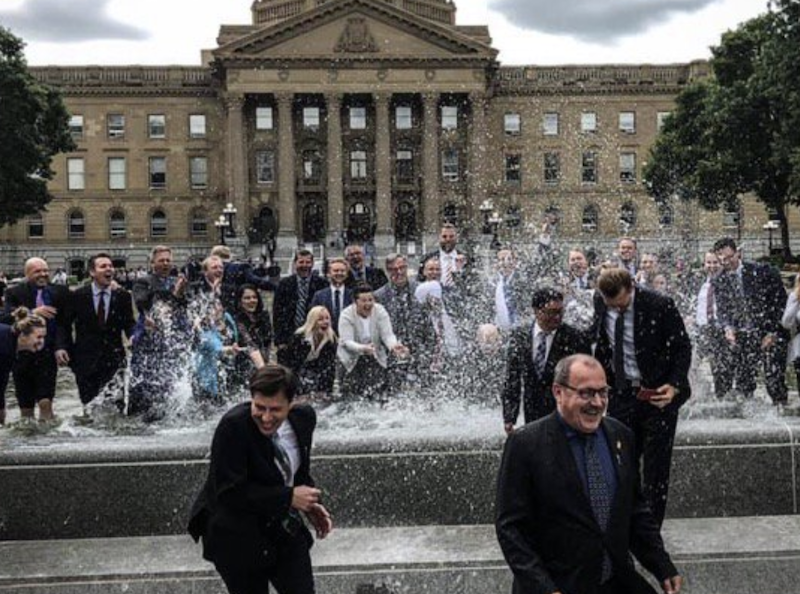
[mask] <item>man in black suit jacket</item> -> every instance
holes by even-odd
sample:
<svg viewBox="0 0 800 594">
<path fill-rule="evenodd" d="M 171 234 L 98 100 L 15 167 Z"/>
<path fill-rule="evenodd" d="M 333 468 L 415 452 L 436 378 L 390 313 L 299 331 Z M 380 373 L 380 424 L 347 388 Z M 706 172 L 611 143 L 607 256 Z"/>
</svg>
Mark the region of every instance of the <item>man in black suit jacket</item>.
<svg viewBox="0 0 800 594">
<path fill-rule="evenodd" d="M 71 367 L 75 375 L 81 401 L 85 405 L 95 399 L 100 392 L 126 365 L 126 353 L 122 337 L 132 335 L 135 323 L 131 293 L 121 288 L 111 288 L 115 272 L 111 257 L 103 252 L 89 258 L 89 272 L 92 282 L 73 292 L 68 301 L 64 323 L 63 339 L 58 349 L 65 351 Z M 124 396 L 121 384 L 119 393 L 113 398 L 119 409 L 124 409 Z M 74 341 L 72 334 L 73 324 L 75 330 Z"/>
<path fill-rule="evenodd" d="M 789 396 L 785 380 L 787 352 L 790 335 L 782 326 L 781 321 L 787 298 L 787 293 L 777 270 L 767 265 L 742 261 L 734 239 L 724 238 L 715 243 L 714 249 L 724 269 L 723 273 L 714 279 L 718 317 L 732 351 L 733 366 L 727 373 L 734 374 L 737 388 L 747 397 L 752 397 L 755 388 L 759 361 L 763 364 L 766 386 L 773 403 L 777 405 L 785 404 Z"/>
<path fill-rule="evenodd" d="M 644 493 L 660 526 L 663 521 L 666 508 L 672 452 L 679 408 L 691 396 L 688 374 L 691 363 L 692 347 L 681 315 L 672 299 L 662 294 L 634 286 L 632 275 L 622 268 L 611 268 L 602 272 L 598 280 L 598 290 L 595 295 L 595 312 L 594 329 L 597 342 L 595 354 L 602 364 L 614 389 L 614 396 L 609 405 L 609 413 L 633 430 L 637 441 L 637 450 L 643 458 Z"/>
<path fill-rule="evenodd" d="M 294 332 L 304 324 L 314 295 L 317 291 L 326 287 L 326 280 L 313 273 L 314 257 L 312 251 L 301 249 L 296 252 L 294 260 L 295 274 L 281 280 L 276 291 L 273 306 L 273 317 L 274 339 L 277 350 L 278 363 L 284 363 L 283 351 L 289 343 Z M 299 303 L 301 291 L 300 284 L 304 286 L 305 299 Z"/>
<path fill-rule="evenodd" d="M 549 594 L 562 592 L 572 594 L 647 594 L 655 591 L 635 569 L 631 554 L 657 579 L 666 594 L 678 594 L 682 580 L 664 548 L 658 525 L 641 493 L 638 463 L 633 435 L 621 422 L 604 417 L 609 395 L 605 374 L 599 362 L 588 355 L 574 355 L 562 360 L 556 368 L 553 389 L 558 411 L 513 433 L 507 440 L 499 473 L 496 506 L 496 531 L 501 548 L 514 575 L 513 594 Z"/>
<path fill-rule="evenodd" d="M 345 285 L 348 277 L 349 266 L 345 258 L 333 258 L 328 262 L 327 271 L 330 286 L 315 292 L 309 308 L 322 305 L 327 308 L 331 318 L 331 326 L 338 336 L 338 327 L 339 317 L 342 311 L 353 302 L 353 290 Z"/>
<path fill-rule="evenodd" d="M 57 370 L 58 365 L 68 363 L 65 359 L 59 357 L 56 352 L 56 345 L 60 342 L 59 333 L 63 332 L 63 318 L 70 291 L 65 286 L 50 284 L 48 263 L 40 258 L 30 258 L 25 263 L 24 272 L 27 281 L 5 291 L 5 308 L 2 323 L 13 324 L 12 311 L 23 306 L 47 320 L 47 335 L 44 348 L 40 351 L 25 355 L 25 365 L 29 364 L 38 369 L 39 373 L 34 375 L 36 384 L 29 387 L 33 401 L 20 400 L 20 413 L 22 417 L 33 417 L 35 404 L 39 406 L 40 420 L 48 420 L 53 418 L 52 402 L 55 395 Z"/>
<path fill-rule="evenodd" d="M 524 413 L 525 423 L 530 423 L 551 413 L 556 408 L 551 389 L 556 364 L 564 357 L 578 353 L 591 354 L 591 344 L 588 336 L 562 322 L 564 307 L 564 295 L 553 288 L 542 288 L 536 290 L 531 298 L 535 322 L 521 326 L 513 331 L 508 348 L 508 362 L 502 394 L 504 428 L 508 434 L 512 433 L 520 411 L 520 401 L 524 402 Z"/>
<path fill-rule="evenodd" d="M 454 224 L 445 223 L 440 230 L 439 239 L 439 249 L 425 254 L 421 257 L 418 278 L 420 282 L 425 280 L 423 272 L 425 263 L 432 258 L 436 258 L 440 261 L 441 273 L 440 281 L 443 287 L 451 287 L 459 281 L 459 277 L 469 277 L 469 285 L 472 281 L 471 274 L 471 268 L 473 261 L 472 255 L 458 247 L 458 231 Z"/>
<path fill-rule="evenodd" d="M 310 453 L 316 418 L 313 409 L 307 406 L 292 406 L 296 381 L 291 371 L 279 365 L 267 365 L 257 371 L 250 381 L 251 402 L 238 404 L 222 418 L 214 434 L 208 478 L 191 511 L 189 533 L 197 540 L 203 538 L 203 557 L 214 563 L 231 594 L 264 594 L 270 582 L 280 594 L 314 594 L 314 585 L 309 551 L 314 540 L 302 521 L 301 513 L 313 525 L 319 538 L 325 538 L 332 528 L 330 515 L 320 502 L 321 491 L 315 487 L 310 474 Z"/>
<path fill-rule="evenodd" d="M 350 266 L 349 276 L 347 280 L 347 285 L 353 289 L 356 285 L 365 283 L 370 285 L 374 290 L 378 290 L 388 282 L 387 276 L 382 269 L 371 266 L 367 266 L 364 261 L 364 251 L 363 246 L 356 244 L 349 244 L 345 250 L 345 258 Z"/>
</svg>

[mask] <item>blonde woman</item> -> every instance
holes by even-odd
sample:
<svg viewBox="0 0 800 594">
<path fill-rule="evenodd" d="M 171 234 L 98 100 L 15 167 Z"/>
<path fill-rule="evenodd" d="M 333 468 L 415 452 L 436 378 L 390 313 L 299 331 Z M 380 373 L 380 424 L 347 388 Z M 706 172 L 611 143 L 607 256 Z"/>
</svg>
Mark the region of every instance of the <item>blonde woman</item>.
<svg viewBox="0 0 800 594">
<path fill-rule="evenodd" d="M 33 314 L 27 308 L 21 307 L 12 312 L 13 325 L 0 324 L 0 425 L 5 424 L 5 392 L 13 369 L 15 389 L 22 417 L 33 418 L 35 403 L 37 399 L 37 378 L 41 373 L 33 355 L 43 349 L 47 332 L 46 321 L 43 317 Z"/>
<path fill-rule="evenodd" d="M 798 380 L 798 384 L 800 384 L 800 332 L 797 332 L 800 322 L 800 273 L 795 277 L 795 285 L 792 291 L 789 293 L 787 302 L 782 319 L 782 324 L 784 328 L 791 332 L 796 332 L 796 334 L 790 344 L 788 360 L 793 363 Z"/>
<path fill-rule="evenodd" d="M 301 385 L 300 390 L 301 394 L 315 393 L 330 394 L 333 390 L 337 344 L 337 337 L 332 328 L 330 313 L 325 306 L 315 306 L 310 309 L 304 325 L 298 328 L 290 340 L 286 350 L 286 365 L 291 368 L 298 377 Z"/>
</svg>

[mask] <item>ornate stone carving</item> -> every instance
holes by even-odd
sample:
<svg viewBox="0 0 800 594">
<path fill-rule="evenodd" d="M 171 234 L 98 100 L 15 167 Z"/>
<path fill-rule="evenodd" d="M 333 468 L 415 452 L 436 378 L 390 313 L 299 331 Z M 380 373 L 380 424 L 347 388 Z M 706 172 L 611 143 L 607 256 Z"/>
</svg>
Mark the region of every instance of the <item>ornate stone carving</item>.
<svg viewBox="0 0 800 594">
<path fill-rule="evenodd" d="M 374 53 L 379 51 L 378 46 L 374 38 L 370 32 L 366 20 L 362 17 L 353 17 L 348 19 L 345 28 L 340 37 L 334 49 L 336 53 Z"/>
</svg>

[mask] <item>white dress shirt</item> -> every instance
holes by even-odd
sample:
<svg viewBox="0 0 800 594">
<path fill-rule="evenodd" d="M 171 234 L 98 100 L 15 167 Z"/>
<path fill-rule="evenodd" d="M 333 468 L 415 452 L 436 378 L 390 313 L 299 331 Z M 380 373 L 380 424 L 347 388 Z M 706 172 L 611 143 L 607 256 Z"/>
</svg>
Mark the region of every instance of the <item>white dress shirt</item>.
<svg viewBox="0 0 800 594">
<path fill-rule="evenodd" d="M 291 468 L 291 477 L 290 486 L 294 486 L 294 477 L 301 463 L 301 456 L 299 443 L 296 435 L 288 419 L 282 423 L 278 429 L 278 434 L 281 444 L 286 452 Z"/>
<path fill-rule="evenodd" d="M 712 280 L 708 277 L 703 284 L 698 294 L 696 314 L 695 321 L 698 328 L 701 328 L 716 320 L 717 314 L 716 298 L 714 303 L 712 313 L 713 317 L 712 321 L 708 319 L 708 290 Z"/>
<path fill-rule="evenodd" d="M 533 343 L 532 360 L 535 362 L 537 350 L 542 339 L 546 340 L 546 348 L 544 362 L 548 360 L 555 334 L 557 330 L 549 333 L 545 333 L 536 322 L 533 328 Z"/>
<path fill-rule="evenodd" d="M 105 320 L 107 320 L 110 308 L 110 299 L 111 293 L 110 288 L 104 288 L 98 287 L 93 281 L 92 285 L 93 303 L 95 312 L 98 312 L 99 306 L 99 302 L 101 298 L 100 294 L 102 290 L 104 293 L 103 299 L 104 301 Z"/>
<path fill-rule="evenodd" d="M 624 349 L 624 365 L 626 376 L 628 380 L 641 380 L 641 374 L 636 360 L 635 351 L 634 328 L 634 315 L 636 290 L 634 289 L 631 297 L 631 301 L 624 313 L 624 337 L 623 341 Z M 618 310 L 614 308 L 608 308 L 605 323 L 606 330 L 609 342 L 614 350 L 616 348 L 615 339 L 615 326 L 617 318 L 620 315 Z"/>
</svg>

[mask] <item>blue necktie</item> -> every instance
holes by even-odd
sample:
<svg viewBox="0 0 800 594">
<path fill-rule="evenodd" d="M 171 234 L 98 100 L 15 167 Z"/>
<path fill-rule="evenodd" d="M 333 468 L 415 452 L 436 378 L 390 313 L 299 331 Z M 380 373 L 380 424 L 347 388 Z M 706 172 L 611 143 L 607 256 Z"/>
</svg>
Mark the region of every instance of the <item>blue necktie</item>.
<svg viewBox="0 0 800 594">
<path fill-rule="evenodd" d="M 607 531 L 611 513 L 613 493 L 604 473 L 596 445 L 598 437 L 595 433 L 584 436 L 584 445 L 588 493 L 593 513 L 603 533 Z M 602 568 L 601 584 L 606 582 L 612 576 L 612 565 L 608 553 L 604 549 Z"/>
</svg>

